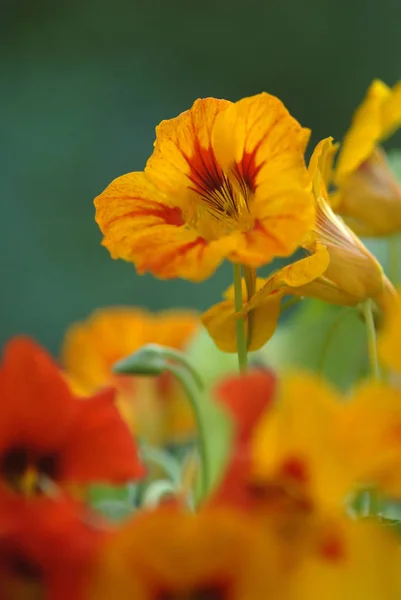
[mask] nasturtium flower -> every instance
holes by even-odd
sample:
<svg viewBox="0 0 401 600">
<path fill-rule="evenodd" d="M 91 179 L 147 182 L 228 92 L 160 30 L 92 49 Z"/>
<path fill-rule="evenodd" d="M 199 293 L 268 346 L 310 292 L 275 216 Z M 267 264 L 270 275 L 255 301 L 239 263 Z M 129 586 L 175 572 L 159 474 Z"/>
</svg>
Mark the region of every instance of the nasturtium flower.
<svg viewBox="0 0 401 600">
<path fill-rule="evenodd" d="M 111 307 L 95 311 L 87 320 L 72 325 L 66 334 L 62 351 L 62 362 L 67 377 L 73 388 L 80 393 L 91 394 L 106 386 L 111 385 L 117 389 L 117 405 L 133 431 L 153 444 L 161 444 L 173 440 L 177 441 L 193 436 L 195 429 L 192 411 L 182 388 L 168 372 L 156 378 L 114 375 L 111 370 L 116 362 L 134 352 L 144 345 L 150 343 L 155 343 L 177 349 L 184 349 L 199 326 L 199 319 L 194 312 L 183 310 L 172 310 L 153 314 L 143 309 L 125 307 Z"/>
<path fill-rule="evenodd" d="M 278 486 L 297 504 L 301 502 L 313 511 L 336 512 L 342 509 L 344 499 L 355 483 L 353 470 L 348 469 L 347 454 L 349 447 L 346 440 L 342 439 L 340 426 L 345 408 L 341 395 L 336 393 L 328 384 L 312 375 L 302 374 L 289 376 L 280 382 L 277 401 L 264 415 L 257 426 L 254 436 L 252 450 L 252 476 L 262 490 L 265 486 L 267 493 Z"/>
<path fill-rule="evenodd" d="M 114 390 L 105 389 L 83 400 L 73 395 L 58 366 L 44 349 L 28 338 L 18 337 L 10 341 L 5 349 L 0 371 L 0 486 L 6 486 L 20 492 L 30 493 L 44 489 L 49 484 L 93 483 L 98 482 L 123 483 L 142 476 L 143 470 L 135 444 L 125 423 L 121 418 L 114 404 Z"/>
<path fill-rule="evenodd" d="M 106 545 L 87 595 L 86 600 L 108 600 L 113 597 L 122 600 L 180 600 L 184 598 L 193 598 L 213 600 L 259 600 L 276 596 L 279 580 L 277 569 L 277 559 L 274 544 L 270 543 L 256 522 L 244 514 L 228 509 L 207 509 L 195 514 L 164 507 L 136 516 L 115 534 Z"/>
<path fill-rule="evenodd" d="M 299 125 L 279 99 L 266 93 L 233 102 L 211 98 L 197 100 L 191 108 L 173 119 L 164 121 L 157 127 L 154 151 L 143 172 L 130 173 L 116 179 L 95 200 L 97 222 L 104 236 L 103 242 L 113 258 L 121 258 L 134 263 L 139 273 L 150 272 L 161 278 L 180 277 L 198 282 L 210 276 L 225 258 L 253 267 L 269 263 L 275 256 L 288 256 L 295 250 L 314 221 L 314 207 L 312 195 L 306 189 L 309 181 L 304 162 L 304 153 L 310 132 Z"/>
<path fill-rule="evenodd" d="M 25 497 L 0 493 L 0 600 L 34 599 L 57 600 L 85 600 L 85 588 L 96 563 L 98 553 L 105 540 L 110 533 L 106 525 L 99 521 L 83 507 L 78 504 L 60 497 L 52 498 L 44 496 L 26 499 Z"/>
<path fill-rule="evenodd" d="M 240 312 L 235 314 L 233 287 L 228 290 L 225 301 L 212 307 L 202 317 L 202 321 L 220 349 L 229 352 L 236 352 L 235 324 L 238 316 L 252 317 L 252 328 L 248 346 L 249 350 L 257 350 L 274 334 L 279 318 L 281 301 L 284 296 L 313 297 L 330 303 L 347 306 L 355 306 L 371 297 L 381 309 L 387 305 L 388 297 L 395 295 L 392 286 L 384 274 L 380 264 L 348 226 L 333 212 L 329 204 L 324 176 L 328 174 L 333 153 L 333 146 L 331 138 L 326 138 L 317 145 L 311 158 L 309 166 L 316 207 L 316 218 L 312 229 L 302 240 L 301 245 L 307 253 L 305 257 L 284 267 L 271 275 L 267 280 L 257 279 L 255 293 L 250 299 L 244 286 L 244 309 Z"/>
<path fill-rule="evenodd" d="M 353 116 L 351 127 L 345 137 L 334 174 L 334 182 L 337 188 L 331 199 L 334 210 L 345 217 L 354 230 L 361 235 L 372 236 L 385 235 L 401 231 L 401 188 L 390 169 L 384 152 L 380 147 L 380 143 L 391 135 L 401 124 L 401 81 L 391 89 L 380 80 L 375 80 L 371 85 L 364 100 Z"/>
</svg>

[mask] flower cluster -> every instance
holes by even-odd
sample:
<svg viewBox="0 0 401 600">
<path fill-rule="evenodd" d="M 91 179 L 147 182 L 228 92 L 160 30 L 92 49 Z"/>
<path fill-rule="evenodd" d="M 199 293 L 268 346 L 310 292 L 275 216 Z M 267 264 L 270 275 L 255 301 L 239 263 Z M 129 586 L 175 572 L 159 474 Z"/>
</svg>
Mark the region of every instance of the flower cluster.
<svg viewBox="0 0 401 600">
<path fill-rule="evenodd" d="M 233 263 L 234 281 L 222 301 L 201 314 L 177 309 L 157 314 L 135 307 L 102 309 L 67 331 L 59 363 L 29 337 L 15 337 L 5 346 L 0 371 L 0 600 L 267 600 L 300 600 L 335 599 L 398 600 L 401 596 L 401 552 L 399 534 L 401 504 L 401 296 L 393 286 L 399 278 L 395 235 L 401 232 L 401 190 L 379 143 L 401 125 L 401 88 L 374 81 L 340 149 L 329 136 L 316 146 L 306 166 L 305 151 L 310 132 L 293 118 L 279 99 L 265 93 L 233 103 L 211 98 L 196 101 L 191 109 L 157 127 L 155 148 L 144 170 L 119 177 L 95 200 L 96 218 L 111 256 L 133 262 L 140 274 L 149 271 L 161 279 L 181 277 L 197 282 L 208 278 L 225 258 Z M 351 388 L 341 391 L 313 371 L 274 372 L 259 354 L 247 355 L 261 348 L 275 333 L 286 296 L 290 305 L 307 297 L 353 309 L 366 326 L 370 373 L 357 371 Z M 358 236 L 389 236 L 393 270 L 388 278 L 380 262 Z M 237 353 L 241 373 L 217 373 L 222 352 Z M 220 350 L 202 349 L 202 360 L 194 360 L 203 325 Z M 255 271 L 280 256 L 289 263 L 262 279 Z M 207 377 L 203 365 L 216 369 L 214 377 Z"/>
</svg>

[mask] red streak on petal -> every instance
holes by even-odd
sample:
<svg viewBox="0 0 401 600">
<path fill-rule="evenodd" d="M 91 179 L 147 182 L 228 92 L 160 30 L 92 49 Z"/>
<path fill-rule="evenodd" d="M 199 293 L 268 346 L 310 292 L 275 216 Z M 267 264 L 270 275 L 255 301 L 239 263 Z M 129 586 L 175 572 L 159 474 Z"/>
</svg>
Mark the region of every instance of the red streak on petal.
<svg viewBox="0 0 401 600">
<path fill-rule="evenodd" d="M 245 151 L 240 162 L 236 164 L 236 168 L 239 178 L 243 180 L 248 189 L 255 193 L 256 187 L 256 178 L 261 168 L 263 163 L 256 165 L 256 155 L 261 143 L 264 140 L 261 140 L 250 153 Z"/>
<path fill-rule="evenodd" d="M 189 176 L 190 179 L 194 185 L 194 191 L 202 195 L 220 188 L 224 185 L 224 174 L 217 161 L 212 147 L 204 148 L 198 143 L 195 149 L 195 154 L 191 157 L 184 155 L 185 158 L 191 170 Z"/>
<path fill-rule="evenodd" d="M 325 540 L 320 549 L 320 553 L 322 557 L 333 562 L 337 562 L 344 558 L 344 549 L 339 538 L 332 536 Z"/>
<path fill-rule="evenodd" d="M 283 462 L 281 466 L 281 473 L 284 477 L 296 482 L 304 484 L 307 483 L 309 478 L 306 466 L 302 461 L 295 457 L 290 457 Z"/>
<path fill-rule="evenodd" d="M 185 223 L 182 217 L 181 210 L 177 207 L 171 207 L 151 202 L 149 202 L 149 209 L 133 210 L 118 216 L 112 218 L 107 224 L 109 226 L 115 222 L 127 218 L 154 217 L 162 221 L 166 224 L 176 226 L 181 226 Z"/>
</svg>

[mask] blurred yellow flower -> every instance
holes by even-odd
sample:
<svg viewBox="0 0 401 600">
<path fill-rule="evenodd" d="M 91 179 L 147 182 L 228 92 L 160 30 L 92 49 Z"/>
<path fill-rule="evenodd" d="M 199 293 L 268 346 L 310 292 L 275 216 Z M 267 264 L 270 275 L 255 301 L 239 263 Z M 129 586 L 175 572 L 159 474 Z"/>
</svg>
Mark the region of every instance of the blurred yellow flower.
<svg viewBox="0 0 401 600">
<path fill-rule="evenodd" d="M 362 488 L 374 485 L 384 494 L 401 499 L 401 390 L 384 384 L 369 382 L 354 390 L 351 396 L 345 397 L 333 390 L 328 384 L 312 375 L 291 375 L 282 381 L 276 403 L 266 411 L 255 431 L 253 442 L 251 476 L 261 490 L 265 489 L 267 501 L 270 488 L 280 488 L 298 505 L 302 504 L 311 513 L 326 515 L 336 515 L 344 510 L 346 498 Z"/>
<path fill-rule="evenodd" d="M 167 373 L 156 378 L 148 377 L 131 377 L 112 374 L 112 367 L 115 362 L 139 349 L 144 344 L 155 343 L 179 349 L 183 349 L 194 333 L 199 323 L 197 316 L 189 311 L 174 310 L 153 314 L 142 309 L 113 307 L 96 311 L 85 321 L 74 324 L 66 333 L 62 351 L 62 364 L 68 380 L 76 392 L 85 395 L 110 384 L 118 389 L 117 402 L 123 415 L 139 436 L 144 436 L 149 443 L 159 444 L 188 437 L 194 433 L 194 424 L 191 411 L 183 391 L 176 381 Z"/>
<path fill-rule="evenodd" d="M 308 600 L 320 598 L 327 600 L 347 600 L 363 598 L 367 600 L 398 600 L 401 590 L 400 563 L 401 555 L 397 537 L 387 528 L 366 520 L 357 522 L 344 518 L 338 518 L 323 523 L 317 528 L 315 538 L 309 551 L 303 553 L 297 565 L 288 578 L 288 588 L 285 595 L 286 600 Z"/>
<path fill-rule="evenodd" d="M 380 80 L 374 80 L 371 85 L 364 100 L 355 113 L 349 130 L 345 137 L 334 174 L 334 181 L 338 189 L 332 196 L 332 205 L 335 211 L 344 216 L 355 231 L 361 235 L 372 236 L 385 235 L 401 231 L 401 189 L 387 162 L 386 157 L 379 144 L 393 133 L 401 124 L 401 81 L 391 89 Z"/>
<path fill-rule="evenodd" d="M 333 304 L 354 306 L 370 298 L 374 300 L 380 308 L 385 307 L 389 295 L 393 297 L 394 291 L 391 284 L 385 276 L 379 263 L 359 239 L 330 208 L 328 201 L 324 174 L 329 172 L 333 154 L 332 138 L 326 138 L 317 145 L 311 158 L 309 166 L 316 207 L 316 219 L 311 232 L 304 237 L 301 244 L 309 255 L 281 269 L 266 280 L 257 280 L 256 293 L 249 300 L 244 289 L 245 304 L 242 312 L 235 313 L 232 287 L 227 291 L 225 301 L 212 307 L 202 317 L 202 321 L 220 349 L 229 352 L 236 352 L 235 325 L 238 316 L 252 317 L 252 328 L 248 346 L 249 350 L 257 350 L 272 336 L 276 328 L 280 312 L 280 304 L 283 296 L 288 295 L 314 297 Z"/>
<path fill-rule="evenodd" d="M 304 162 L 304 153 L 310 132 L 292 118 L 280 100 L 266 93 L 233 102 L 211 98 L 197 100 L 191 108 L 173 119 L 164 121 L 157 127 L 154 152 L 146 164 L 145 171 L 126 174 L 112 182 L 95 200 L 97 222 L 104 235 L 103 242 L 114 258 L 122 258 L 134 263 L 139 273 L 149 271 L 161 278 L 182 278 L 198 281 L 208 278 L 225 258 L 254 267 L 270 262 L 275 256 L 288 256 L 297 248 L 303 235 L 310 229 L 314 219 L 314 205 L 312 195 L 307 191 L 308 177 Z"/>
</svg>

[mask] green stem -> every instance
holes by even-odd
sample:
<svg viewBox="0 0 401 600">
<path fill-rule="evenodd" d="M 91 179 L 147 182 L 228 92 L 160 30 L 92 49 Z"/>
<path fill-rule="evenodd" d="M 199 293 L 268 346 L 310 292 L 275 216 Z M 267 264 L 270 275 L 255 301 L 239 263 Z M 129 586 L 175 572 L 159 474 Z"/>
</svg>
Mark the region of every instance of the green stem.
<svg viewBox="0 0 401 600">
<path fill-rule="evenodd" d="M 192 377 L 187 372 L 172 364 L 170 364 L 165 368 L 174 375 L 184 388 L 192 408 L 198 433 L 199 448 L 201 463 L 201 480 L 200 499 L 204 498 L 209 489 L 210 479 L 209 464 L 208 459 L 206 439 L 207 439 L 207 433 L 204 426 L 198 400 L 199 394 L 198 390 L 194 388 Z"/>
<path fill-rule="evenodd" d="M 369 359 L 373 378 L 377 381 L 380 377 L 378 357 L 377 350 L 376 337 L 376 333 L 373 314 L 372 305 L 372 300 L 368 298 L 363 305 L 363 309 L 365 321 L 367 337 L 368 351 Z"/>
<path fill-rule="evenodd" d="M 354 308 L 350 307 L 346 307 L 337 314 L 330 325 L 327 332 L 323 345 L 321 349 L 319 362 L 318 367 L 318 372 L 322 377 L 323 375 L 329 349 L 335 335 L 340 325 L 344 318 Z"/>
<path fill-rule="evenodd" d="M 236 333 L 237 349 L 239 368 L 240 372 L 245 372 L 247 369 L 247 344 L 245 330 L 245 321 L 244 317 L 241 317 L 236 320 Z M 233 267 L 234 283 L 235 307 L 235 312 L 239 312 L 243 309 L 242 287 L 241 265 L 234 263 Z"/>
</svg>

